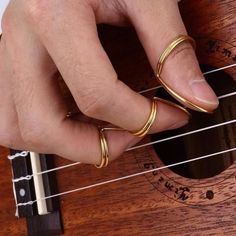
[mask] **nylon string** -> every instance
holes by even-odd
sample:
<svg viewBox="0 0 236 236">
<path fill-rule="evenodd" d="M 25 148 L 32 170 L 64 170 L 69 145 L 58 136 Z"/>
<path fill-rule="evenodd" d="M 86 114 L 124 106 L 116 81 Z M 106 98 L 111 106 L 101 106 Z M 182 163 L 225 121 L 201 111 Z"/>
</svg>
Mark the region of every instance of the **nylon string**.
<svg viewBox="0 0 236 236">
<path fill-rule="evenodd" d="M 25 203 L 19 203 L 15 206 L 22 206 L 29 205 L 41 200 L 46 200 L 46 199 L 55 197 L 90 188 L 114 182 L 121 180 L 130 178 L 148 173 L 175 166 L 184 164 L 189 162 L 193 162 L 198 160 L 207 158 L 212 156 L 216 156 L 224 153 L 231 152 L 236 150 L 236 148 L 232 148 L 232 149 L 225 150 L 220 152 L 210 154 L 192 159 L 180 162 L 165 166 L 146 171 L 137 173 L 131 175 L 118 178 L 98 183 L 80 188 L 45 197 L 45 198 L 32 201 Z M 236 121 L 236 120 L 232 120 L 230 121 L 225 122 L 212 126 L 206 127 L 201 129 L 195 130 L 174 136 L 152 142 L 134 147 L 127 150 L 125 151 L 130 151 L 135 149 L 142 148 L 146 146 L 154 144 L 185 136 L 200 132 L 218 127 L 229 124 L 235 123 Z M 31 175 L 26 176 L 18 178 L 19 179 L 13 179 L 13 182 L 18 182 L 23 180 L 27 180 L 31 179 L 35 175 L 39 175 L 59 170 L 80 164 L 80 162 L 76 162 L 74 163 L 58 167 Z M 231 65 L 226 66 L 213 70 L 203 73 L 205 75 L 217 72 L 226 69 L 234 67 L 236 67 L 236 63 Z M 27 156 L 28 152 L 24 151 L 19 154 L 17 154 L 7 157 L 11 160 L 19 156 Z M 217 98 L 221 99 L 236 95 L 236 92 L 231 92 L 233 93 L 226 94 L 219 97 Z M 161 88 L 163 86 L 158 86 L 145 90 L 144 90 L 139 93 L 144 93 L 150 91 Z"/>
<path fill-rule="evenodd" d="M 223 126 L 231 124 L 236 123 L 236 119 L 234 119 L 232 120 L 220 123 L 215 125 L 202 128 L 187 132 L 172 136 L 162 139 L 146 143 L 147 144 L 138 145 L 133 147 L 126 150 L 126 152 L 129 151 L 141 148 L 155 144 L 171 140 L 186 136 L 197 133 L 209 130 Z M 29 175 L 20 177 L 12 180 L 14 183 L 19 182 L 25 180 L 29 180 L 33 178 L 35 176 L 52 172 L 70 167 L 81 164 L 80 162 L 76 162 L 58 167 L 44 171 Z M 23 156 L 20 152 L 18 155 L 16 154 L 12 156 L 8 156 L 9 159 L 11 160 L 17 157 L 22 156 Z"/>
<path fill-rule="evenodd" d="M 159 143 L 171 140 L 182 137 L 197 133 L 208 130 L 223 126 L 235 123 L 236 121 L 236 119 L 232 120 L 220 123 L 212 126 L 206 127 L 199 129 L 184 133 L 178 135 L 172 136 L 162 139 L 147 143 L 146 144 L 138 145 L 127 150 L 128 151 L 137 149 L 148 146 Z"/>
<path fill-rule="evenodd" d="M 48 173 L 59 170 L 71 167 L 77 165 L 81 164 L 80 162 L 76 162 L 71 164 L 65 165 L 51 169 L 33 174 L 31 175 L 23 176 L 12 180 L 13 182 L 17 182 L 25 180 L 29 180 L 33 178 L 34 176 Z M 213 73 L 226 69 L 231 68 L 236 66 L 236 63 L 231 65 L 226 66 L 213 70 L 209 71 L 204 73 L 204 75 Z M 127 150 L 125 151 L 127 151 L 139 148 L 153 144 L 165 141 L 166 140 L 159 140 L 151 143 L 144 144 L 142 145 L 136 146 Z M 9 155 L 8 158 L 9 159 L 11 160 L 19 156 L 27 156 L 29 152 L 25 151 L 20 153 L 16 153 L 15 155 Z M 221 99 L 236 95 L 236 91 L 231 93 L 219 96 L 218 99 Z M 156 89 L 160 88 L 163 86 L 158 86 L 153 88 L 141 91 L 140 93 L 142 93 Z M 204 128 L 203 130 L 206 130 L 212 128 L 221 126 L 223 124 L 219 124 L 219 126 L 209 127 Z M 176 137 L 175 135 L 175 138 L 181 137 L 187 135 L 185 134 L 181 134 Z M 170 137 L 166 139 L 169 140 L 174 138 L 172 137 Z M 193 131 L 192 132 L 201 132 L 197 130 Z M 191 132 L 187 132 L 189 133 L 187 134 L 191 134 Z"/>
<path fill-rule="evenodd" d="M 203 75 L 206 75 L 221 71 L 227 69 L 231 68 L 236 67 L 236 63 L 229 65 L 216 69 L 208 71 L 203 73 Z M 139 92 L 140 94 L 155 90 L 160 89 L 158 88 L 162 88 L 162 86 L 160 85 L 158 86 L 157 86 L 147 89 L 143 90 Z"/>
<path fill-rule="evenodd" d="M 49 199 L 76 192 L 104 185 L 111 183 L 117 182 L 123 180 L 128 179 L 142 175 L 150 173 L 172 167 L 182 165 L 188 163 L 194 162 L 200 160 L 207 159 L 205 158 L 214 157 L 223 154 L 236 151 L 236 147 L 229 149 L 213 153 L 195 158 L 188 160 L 183 161 L 160 167 L 149 170 L 144 171 L 125 176 L 97 183 L 93 184 L 67 191 L 52 195 L 36 200 L 23 203 L 19 203 L 16 205 L 17 207 L 31 205 L 37 202 L 37 201 L 41 201 Z"/>
</svg>

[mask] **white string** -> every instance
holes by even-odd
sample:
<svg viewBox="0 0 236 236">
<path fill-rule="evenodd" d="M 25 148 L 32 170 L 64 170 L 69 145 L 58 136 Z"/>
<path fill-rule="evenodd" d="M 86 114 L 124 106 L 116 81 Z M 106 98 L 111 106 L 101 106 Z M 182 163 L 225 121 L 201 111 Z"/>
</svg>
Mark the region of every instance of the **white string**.
<svg viewBox="0 0 236 236">
<path fill-rule="evenodd" d="M 8 155 L 8 159 L 11 160 L 12 160 L 18 157 L 26 157 L 29 153 L 29 151 L 22 151 L 22 152 L 14 154 L 15 155 Z"/>
<path fill-rule="evenodd" d="M 236 119 L 221 123 L 211 126 L 206 127 L 196 130 L 191 131 L 177 135 L 166 138 L 159 140 L 136 146 L 133 147 L 126 150 L 126 152 L 148 146 L 150 145 L 159 143 L 167 141 L 178 138 L 196 133 L 197 133 L 215 128 L 226 125 L 231 124 L 236 122 Z M 70 164 L 58 167 L 44 171 L 40 172 L 34 174 L 21 177 L 14 179 L 12 179 L 13 184 L 14 183 L 19 182 L 24 180 L 28 181 L 32 179 L 34 176 L 48 173 L 59 170 L 74 166 L 82 163 L 78 162 L 75 162 Z"/>
<path fill-rule="evenodd" d="M 19 182 L 24 180 L 28 180 L 32 179 L 35 175 L 39 175 L 44 174 L 55 171 L 63 169 L 80 164 L 80 162 L 77 162 L 70 164 L 44 171 L 30 175 L 25 176 L 11 180 L 13 181 L 13 183 Z M 193 131 L 183 134 L 172 137 L 170 137 L 166 139 L 160 140 L 145 144 L 133 147 L 125 151 L 128 151 L 136 149 L 157 143 L 169 140 L 175 138 L 181 137 L 187 135 L 199 132 L 217 127 L 218 127 L 218 125 L 215 126 L 209 127 L 208 127 L 198 130 Z M 231 65 L 226 66 L 213 70 L 203 73 L 204 75 L 213 73 L 236 66 L 236 63 Z M 16 157 L 23 156 L 27 156 L 29 152 L 25 151 L 24 151 L 20 153 L 16 153 L 16 154 L 11 156 L 10 154 L 7 159 L 12 160 L 16 158 Z M 220 99 L 221 99 L 236 95 L 236 92 L 232 92 L 232 93 L 227 94 L 217 97 Z M 152 90 L 161 88 L 163 86 L 157 86 L 152 88 L 141 91 L 140 93 L 144 93 Z M 219 126 L 223 125 L 226 125 L 224 124 L 220 124 Z"/>
<path fill-rule="evenodd" d="M 233 148 L 217 152 L 209 154 L 195 158 L 175 163 L 169 165 L 163 166 L 149 170 L 144 171 L 129 175 L 113 179 L 101 182 L 86 186 L 78 188 L 60 193 L 48 196 L 41 199 L 38 199 L 38 201 L 47 200 L 47 199 L 56 197 L 72 193 L 88 189 L 99 186 L 104 185 L 111 183 L 117 182 L 123 180 L 128 179 L 153 172 L 172 167 L 185 164 L 204 159 L 211 157 L 217 156 L 223 154 L 231 152 L 236 151 L 236 147 L 234 148 Z M 31 201 L 24 203 L 19 203 L 18 202 L 17 207 L 31 205 L 37 202 L 37 200 L 33 200 L 35 201 Z"/>
<path fill-rule="evenodd" d="M 148 146 L 159 143 L 167 141 L 178 138 L 193 134 L 208 130 L 222 126 L 228 125 L 236 122 L 236 119 L 221 123 L 211 126 L 206 127 L 199 129 L 191 131 L 177 135 L 173 136 L 158 140 L 144 144 L 133 147 L 128 149 L 127 151 L 129 151 L 137 149 Z"/>
<path fill-rule="evenodd" d="M 25 180 L 29 180 L 33 178 L 35 176 L 44 174 L 59 170 L 63 169 L 77 165 L 82 164 L 79 162 L 76 162 L 69 164 L 54 168 L 40 172 L 29 175 L 23 177 L 17 178 L 12 180 L 13 183 L 19 182 Z"/>
<path fill-rule="evenodd" d="M 203 75 L 207 75 L 213 73 L 223 70 L 228 69 L 234 67 L 236 67 L 236 63 L 229 65 L 216 69 L 206 72 L 203 73 Z"/>
<path fill-rule="evenodd" d="M 220 71 L 231 68 L 236 67 L 236 63 L 234 64 L 228 65 L 220 68 L 208 71 L 203 73 L 203 75 L 206 75 L 214 73 Z M 143 90 L 139 92 L 140 94 L 155 90 L 160 89 L 158 88 L 162 88 L 162 86 L 160 85 L 158 86 L 157 86 L 147 89 Z"/>
<path fill-rule="evenodd" d="M 218 99 L 222 99 L 232 96 L 236 95 L 236 92 L 233 92 L 231 93 L 219 96 Z"/>
<path fill-rule="evenodd" d="M 231 152 L 236 150 L 236 148 L 231 149 L 211 154 L 210 154 L 196 158 L 180 162 L 150 170 L 134 174 L 103 182 L 98 183 L 80 188 L 53 195 L 38 200 L 46 200 L 46 199 L 55 197 L 75 192 L 102 185 L 130 178 L 144 174 L 152 172 L 171 167 L 202 159 L 209 158 L 209 157 L 219 155 L 224 153 Z M 209 127 L 189 132 L 164 139 L 160 140 L 150 143 L 138 146 L 135 147 L 127 150 L 128 151 L 157 143 L 163 142 L 172 139 L 188 135 L 217 127 L 235 122 L 236 120 L 226 122 Z M 71 164 L 55 168 L 37 173 L 35 175 L 38 175 L 43 174 L 62 169 L 72 166 L 80 164 L 80 162 L 76 162 Z M 236 63 L 234 64 L 217 69 L 203 73 L 204 75 L 213 73 L 222 70 L 236 66 Z M 24 151 L 8 157 L 11 161 L 12 160 L 17 157 L 22 156 L 27 156 L 29 152 Z M 22 177 L 18 179 L 12 180 L 16 182 L 23 180 L 27 180 L 31 179 L 34 175 L 28 175 L 29 176 Z M 26 203 L 18 203 L 16 207 L 30 205 L 38 201 L 36 200 L 34 201 L 30 201 Z M 144 90 L 139 93 L 142 93 L 154 90 L 154 89 L 158 89 L 163 86 L 156 86 L 156 87 Z M 219 99 L 225 98 L 236 94 L 236 92 L 235 92 L 220 96 Z"/>
<path fill-rule="evenodd" d="M 29 181 L 30 180 L 32 179 L 33 175 L 28 175 L 26 176 L 14 179 L 12 179 L 12 182 L 15 183 L 25 180 Z"/>
</svg>

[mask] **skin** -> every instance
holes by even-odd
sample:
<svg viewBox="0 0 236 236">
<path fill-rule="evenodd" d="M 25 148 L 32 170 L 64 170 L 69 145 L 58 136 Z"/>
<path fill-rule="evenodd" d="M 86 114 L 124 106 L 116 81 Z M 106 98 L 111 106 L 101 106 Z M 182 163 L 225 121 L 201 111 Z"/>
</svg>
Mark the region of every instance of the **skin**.
<svg viewBox="0 0 236 236">
<path fill-rule="evenodd" d="M 133 91 L 117 78 L 117 75 L 100 43 L 97 33 L 96 24 L 103 23 L 120 26 L 133 25 L 144 48 L 154 71 L 159 57 L 168 44 L 178 35 L 187 34 L 178 9 L 177 1 L 173 0 L 71 0 L 64 1 L 51 0 L 12 0 L 4 14 L 2 25 L 3 33 L 0 48 L 0 145 L 21 150 L 29 150 L 41 153 L 51 153 L 63 156 L 69 159 L 92 164 L 100 163 L 101 155 L 97 127 L 91 124 L 65 118 L 68 111 L 58 86 L 57 77 L 59 71 L 73 96 L 80 111 L 86 116 L 106 121 L 125 130 L 135 131 L 140 129 L 146 121 L 150 112 L 150 100 Z M 214 110 L 218 105 L 217 97 L 206 82 L 201 72 L 193 49 L 189 43 L 182 43 L 168 58 L 163 69 L 162 77 L 178 93 L 192 102 L 210 111 Z M 190 118 L 185 112 L 173 106 L 158 102 L 158 115 L 149 133 L 154 133 L 169 129 L 177 128 L 186 124 Z M 126 149 L 141 140 L 126 131 L 107 131 L 106 134 L 111 161 L 123 153 Z"/>
</svg>

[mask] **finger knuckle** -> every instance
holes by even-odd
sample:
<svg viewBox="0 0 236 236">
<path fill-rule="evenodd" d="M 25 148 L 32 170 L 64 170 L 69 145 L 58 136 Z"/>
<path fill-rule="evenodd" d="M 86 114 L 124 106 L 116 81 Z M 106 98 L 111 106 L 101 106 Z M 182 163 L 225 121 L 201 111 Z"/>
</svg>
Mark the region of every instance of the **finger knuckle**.
<svg viewBox="0 0 236 236">
<path fill-rule="evenodd" d="M 44 129 L 38 120 L 29 119 L 31 120 L 27 120 L 22 124 L 21 122 L 20 129 L 21 135 L 23 142 L 32 148 L 38 147 L 40 145 L 46 141 L 44 140 L 48 140 L 46 136 L 47 132 L 47 129 Z"/>
<path fill-rule="evenodd" d="M 111 99 L 110 97 L 109 99 L 109 94 L 106 88 L 96 88 L 96 90 L 92 89 L 85 91 L 87 92 L 82 95 L 80 93 L 78 96 L 80 101 L 81 101 L 79 106 L 80 106 L 81 111 L 87 116 L 99 119 L 103 113 L 104 113 L 108 106 Z"/>
<path fill-rule="evenodd" d="M 28 16 L 32 19 L 37 22 L 38 20 L 42 19 L 42 16 L 49 11 L 47 10 L 51 1 L 45 0 L 32 0 L 30 1 L 26 1 L 26 12 Z"/>
</svg>

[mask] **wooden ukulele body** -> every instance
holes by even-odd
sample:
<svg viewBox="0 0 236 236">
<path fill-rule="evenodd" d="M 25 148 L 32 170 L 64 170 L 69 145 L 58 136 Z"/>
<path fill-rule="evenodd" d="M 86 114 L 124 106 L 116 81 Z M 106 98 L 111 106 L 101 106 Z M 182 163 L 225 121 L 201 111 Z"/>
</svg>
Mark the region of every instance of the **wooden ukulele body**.
<svg viewBox="0 0 236 236">
<path fill-rule="evenodd" d="M 60 197 L 65 235 L 102 235 L 139 235 L 143 236 L 160 235 L 236 235 L 236 164 L 232 163 L 227 169 L 215 176 L 205 179 L 190 179 L 179 175 L 167 168 L 156 172 L 81 191 Z M 211 65 L 217 68 L 231 64 L 236 63 L 236 4 L 234 0 L 190 0 L 181 2 L 180 6 L 182 15 L 190 35 L 196 39 L 198 56 L 201 63 Z M 156 82 L 145 55 L 133 31 L 129 29 L 114 29 L 110 27 L 104 27 L 100 32 L 102 41 L 121 79 L 137 91 L 154 86 Z M 57 176 L 58 186 L 60 192 L 135 173 L 163 165 L 152 146 L 128 152 L 112 163 L 105 169 L 98 169 L 88 165 L 81 165 L 58 171 Z M 12 188 L 10 163 L 6 158 L 8 150 L 0 147 L 0 235 L 20 236 L 27 235 L 25 221 L 15 217 L 15 205 Z M 59 157 L 54 157 L 58 166 L 70 162 Z M 226 72 L 236 80 L 236 69 L 230 69 Z M 236 145 L 236 129 L 231 140 Z M 234 115 L 236 110 L 236 106 L 234 106 Z M 175 156 L 173 156 L 173 164 L 175 161 Z M 145 141 L 149 141 L 148 137 Z"/>
</svg>

